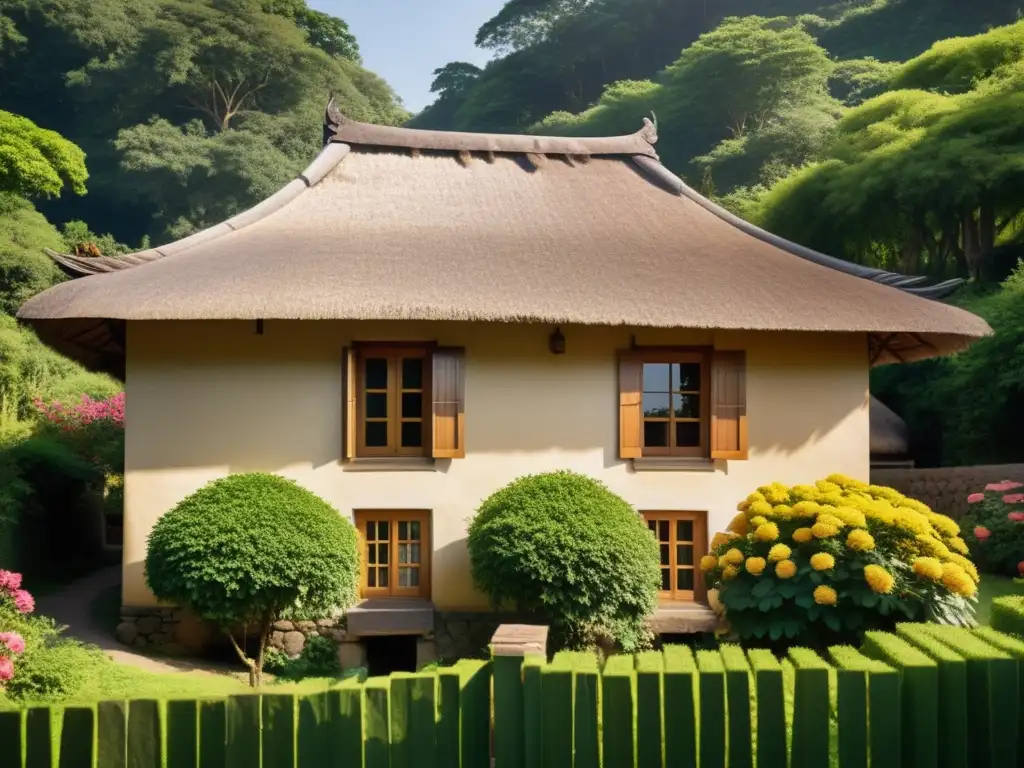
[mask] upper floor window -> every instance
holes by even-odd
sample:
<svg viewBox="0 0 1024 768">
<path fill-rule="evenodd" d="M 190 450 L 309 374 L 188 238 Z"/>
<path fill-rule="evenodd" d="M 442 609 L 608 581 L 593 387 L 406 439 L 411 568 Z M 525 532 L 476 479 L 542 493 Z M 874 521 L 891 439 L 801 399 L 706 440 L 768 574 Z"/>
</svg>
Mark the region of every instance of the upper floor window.
<svg viewBox="0 0 1024 768">
<path fill-rule="evenodd" d="M 747 457 L 746 392 L 745 352 L 687 348 L 638 348 L 621 353 L 619 364 L 619 422 L 621 458 L 743 459 Z"/>
</svg>

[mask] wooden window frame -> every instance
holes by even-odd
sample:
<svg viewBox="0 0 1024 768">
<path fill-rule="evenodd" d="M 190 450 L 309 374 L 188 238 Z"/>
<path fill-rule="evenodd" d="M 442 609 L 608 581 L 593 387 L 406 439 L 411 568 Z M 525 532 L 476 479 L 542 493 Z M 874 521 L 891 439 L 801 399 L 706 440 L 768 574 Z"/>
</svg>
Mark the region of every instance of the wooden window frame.
<svg viewBox="0 0 1024 768">
<path fill-rule="evenodd" d="M 640 348 L 633 350 L 632 355 L 641 365 L 640 420 L 641 456 L 646 457 L 695 458 L 709 458 L 711 454 L 710 438 L 711 434 L 711 375 L 712 349 L 703 347 L 682 347 L 678 348 Z M 670 402 L 669 415 L 667 419 L 648 419 L 643 413 L 643 381 L 642 366 L 648 364 L 684 364 L 697 362 L 701 367 L 700 389 L 694 393 L 699 396 L 700 414 L 697 419 L 680 419 L 672 413 L 671 399 L 675 391 L 669 393 Z M 664 421 L 668 423 L 669 447 L 649 447 L 643 444 L 645 430 L 644 426 L 647 421 Z M 698 421 L 700 425 L 700 445 L 675 447 L 675 424 L 680 421 Z"/>
<path fill-rule="evenodd" d="M 395 343 L 359 343 L 353 345 L 355 370 L 353 378 L 356 390 L 355 414 L 355 458 L 391 458 L 430 457 L 432 453 L 432 413 L 433 409 L 432 386 L 433 382 L 432 357 L 435 345 L 431 344 Z M 387 388 L 382 391 L 387 394 L 389 414 L 386 418 L 388 433 L 388 445 L 384 447 L 366 445 L 366 388 L 365 361 L 369 358 L 383 358 L 388 360 Z M 411 420 L 421 422 L 421 447 L 401 447 L 401 408 L 402 394 L 407 391 L 418 391 L 422 396 L 421 418 Z M 417 390 L 403 390 L 400 386 L 400 360 L 417 357 L 423 360 L 421 389 Z"/>
<path fill-rule="evenodd" d="M 650 521 L 669 521 L 669 566 L 659 566 L 670 571 L 670 584 L 674 587 L 667 592 L 659 590 L 659 603 L 677 603 L 706 602 L 707 591 L 703 573 L 699 567 L 700 559 L 708 552 L 707 513 L 699 511 L 661 510 L 643 510 L 641 514 L 646 526 Z M 692 569 L 694 577 L 692 590 L 675 590 L 677 572 L 679 568 Z M 677 531 L 677 522 L 688 521 L 693 523 L 692 542 L 678 542 L 676 535 Z M 692 563 L 687 565 L 679 565 L 677 561 L 678 553 L 677 547 L 679 543 L 685 544 L 692 543 L 693 549 Z"/>
<path fill-rule="evenodd" d="M 432 545 L 431 510 L 389 510 L 361 509 L 354 511 L 354 520 L 360 547 L 360 581 L 359 588 L 361 599 L 431 599 L 431 563 Z M 398 544 L 398 525 L 399 521 L 419 522 L 421 526 L 420 551 L 420 584 L 416 587 L 399 587 L 398 582 Z M 368 587 L 368 562 L 365 526 L 370 521 L 387 521 L 389 526 L 388 569 L 389 587 Z"/>
</svg>

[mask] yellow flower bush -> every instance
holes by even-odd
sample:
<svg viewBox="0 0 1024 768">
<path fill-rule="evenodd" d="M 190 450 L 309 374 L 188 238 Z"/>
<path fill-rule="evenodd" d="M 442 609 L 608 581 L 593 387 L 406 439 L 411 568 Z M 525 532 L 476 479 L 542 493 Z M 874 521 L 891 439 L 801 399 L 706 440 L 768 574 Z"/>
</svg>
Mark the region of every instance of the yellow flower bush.
<svg viewBox="0 0 1024 768">
<path fill-rule="evenodd" d="M 814 589 L 813 598 L 817 604 L 829 606 L 837 604 L 838 599 L 838 594 L 835 589 L 826 585 L 820 585 Z"/>
<path fill-rule="evenodd" d="M 835 558 L 831 554 L 824 552 L 819 552 L 812 555 L 810 559 L 810 563 L 812 568 L 817 571 L 824 571 L 832 569 L 835 565 Z"/>
<path fill-rule="evenodd" d="M 953 623 L 969 624 L 978 582 L 977 569 L 965 554 L 967 548 L 955 521 L 890 488 L 872 485 L 834 474 L 816 483 L 790 486 L 775 482 L 759 487 L 736 506 L 738 513 L 728 525 L 729 532 L 714 536 L 712 552 L 700 562 L 709 587 L 719 589 L 718 596 L 734 637 L 806 642 L 809 634 L 829 643 L 857 642 L 864 629 L 891 629 L 897 621 L 925 620 L 935 615 Z"/>
</svg>

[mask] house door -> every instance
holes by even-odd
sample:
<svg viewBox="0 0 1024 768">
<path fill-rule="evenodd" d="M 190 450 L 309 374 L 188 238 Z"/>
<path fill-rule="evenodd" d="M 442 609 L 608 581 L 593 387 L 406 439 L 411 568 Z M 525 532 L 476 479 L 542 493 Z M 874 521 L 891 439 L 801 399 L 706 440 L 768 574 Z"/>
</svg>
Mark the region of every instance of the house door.
<svg viewBox="0 0 1024 768">
<path fill-rule="evenodd" d="M 361 595 L 365 598 L 415 598 L 430 599 L 430 554 L 429 511 L 361 510 L 354 514 L 361 545 Z"/>
<path fill-rule="evenodd" d="M 643 512 L 644 519 L 659 545 L 661 580 L 659 595 L 660 601 L 684 601 L 705 600 L 706 594 L 703 576 L 699 568 L 700 559 L 707 552 L 706 512 L 656 511 Z"/>
</svg>

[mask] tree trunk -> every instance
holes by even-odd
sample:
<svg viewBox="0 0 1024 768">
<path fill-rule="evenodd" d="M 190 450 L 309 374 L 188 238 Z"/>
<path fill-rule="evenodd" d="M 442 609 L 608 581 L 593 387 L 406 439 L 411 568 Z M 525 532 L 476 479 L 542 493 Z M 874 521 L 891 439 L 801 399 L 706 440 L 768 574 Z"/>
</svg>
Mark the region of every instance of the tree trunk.
<svg viewBox="0 0 1024 768">
<path fill-rule="evenodd" d="M 961 232 L 963 252 L 969 275 L 977 280 L 980 276 L 979 271 L 981 259 L 979 223 L 973 210 L 961 216 Z"/>
<path fill-rule="evenodd" d="M 989 203 L 983 203 L 979 209 L 978 232 L 978 272 L 980 280 L 989 281 L 996 279 L 994 273 L 994 254 L 996 234 L 996 216 L 995 207 Z"/>
</svg>

